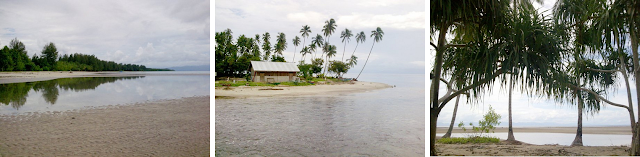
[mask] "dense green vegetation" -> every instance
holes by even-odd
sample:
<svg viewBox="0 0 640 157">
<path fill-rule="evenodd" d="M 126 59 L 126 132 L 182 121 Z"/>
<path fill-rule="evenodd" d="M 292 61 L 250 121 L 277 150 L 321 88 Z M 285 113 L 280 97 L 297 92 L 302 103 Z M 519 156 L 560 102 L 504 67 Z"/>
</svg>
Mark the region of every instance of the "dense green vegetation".
<svg viewBox="0 0 640 157">
<path fill-rule="evenodd" d="M 4 84 L 0 84 L 0 104 L 9 105 L 16 109 L 18 109 L 25 104 L 29 91 L 34 90 L 42 93 L 42 96 L 46 102 L 52 105 L 56 103 L 59 94 L 59 90 L 70 91 L 76 91 L 76 92 L 96 89 L 100 85 L 106 83 L 111 83 L 120 80 L 124 80 L 141 78 L 145 76 L 135 76 L 133 77 L 91 77 L 69 78 L 64 78 L 46 81 L 30 82 Z"/>
<path fill-rule="evenodd" d="M 235 41 L 231 29 L 227 29 L 223 31 L 215 33 L 215 65 L 217 76 L 224 77 L 248 77 L 250 70 L 250 61 L 257 61 L 287 62 L 281 53 L 287 48 L 286 35 L 281 32 L 276 35 L 276 43 L 272 45 L 270 40 L 271 36 L 269 32 L 262 34 L 257 34 L 252 38 L 241 34 Z M 336 45 L 329 44 L 329 37 L 335 32 L 337 25 L 335 19 L 331 19 L 326 21 L 321 31 L 324 36 L 317 34 L 312 40 L 309 45 L 305 45 L 311 29 L 308 25 L 302 26 L 300 32 L 303 39 L 302 47 L 299 53 L 302 55 L 299 61 L 298 66 L 301 72 L 297 75 L 305 80 L 315 77 L 328 76 L 327 72 L 334 74 L 337 77 L 342 77 L 348 70 L 356 65 L 358 57 L 353 55 L 345 60 L 344 55 L 348 43 L 353 35 L 349 29 L 345 29 L 341 34 L 342 41 L 344 44 L 342 57 L 337 60 L 331 60 L 338 52 Z M 374 37 L 374 42 L 380 42 L 384 33 L 378 26 L 372 33 L 371 37 Z M 356 46 L 353 52 L 357 49 L 357 44 L 364 42 L 366 37 L 363 31 L 356 35 Z M 296 50 L 300 43 L 300 38 L 296 35 L 292 41 Z M 311 63 L 305 63 L 306 56 L 312 54 Z M 317 58 L 317 52 L 322 52 L 321 56 Z M 293 60 L 295 62 L 295 53 Z"/>
<path fill-rule="evenodd" d="M 40 56 L 34 55 L 33 57 L 29 58 L 24 44 L 16 38 L 11 40 L 10 44 L 1 49 L 0 50 L 0 71 L 172 71 L 169 69 L 158 69 L 148 68 L 143 65 L 129 64 L 116 63 L 112 61 L 105 61 L 99 59 L 93 55 L 89 55 L 77 53 L 69 55 L 65 54 L 66 55 L 59 56 L 57 49 L 54 43 L 49 43 L 44 46 Z"/>
</svg>

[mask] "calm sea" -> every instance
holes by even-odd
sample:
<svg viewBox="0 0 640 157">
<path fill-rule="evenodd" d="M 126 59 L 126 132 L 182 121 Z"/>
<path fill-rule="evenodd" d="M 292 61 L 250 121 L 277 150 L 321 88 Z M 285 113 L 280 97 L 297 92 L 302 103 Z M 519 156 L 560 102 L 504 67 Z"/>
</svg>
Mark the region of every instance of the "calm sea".
<svg viewBox="0 0 640 157">
<path fill-rule="evenodd" d="M 166 99 L 174 99 L 185 97 L 209 95 L 210 89 L 210 76 L 205 73 L 195 73 L 199 75 L 178 75 L 186 73 L 182 72 L 170 73 L 172 72 L 159 72 L 153 74 L 164 74 L 162 75 L 157 75 L 126 77 L 96 77 L 74 78 L 65 78 L 45 81 L 5 84 L 0 84 L 0 114 L 22 114 L 36 112 L 44 112 L 63 111 L 109 105 L 125 104 Z M 167 74 L 177 74 L 175 75 L 165 75 Z"/>
<path fill-rule="evenodd" d="M 277 97 L 267 98 L 221 99 L 215 99 L 215 121 L 216 155 L 231 155 L 296 156 L 425 156 L 425 74 L 363 74 L 358 80 L 362 81 L 386 83 L 396 87 L 392 88 L 356 93 L 327 96 Z"/>
</svg>

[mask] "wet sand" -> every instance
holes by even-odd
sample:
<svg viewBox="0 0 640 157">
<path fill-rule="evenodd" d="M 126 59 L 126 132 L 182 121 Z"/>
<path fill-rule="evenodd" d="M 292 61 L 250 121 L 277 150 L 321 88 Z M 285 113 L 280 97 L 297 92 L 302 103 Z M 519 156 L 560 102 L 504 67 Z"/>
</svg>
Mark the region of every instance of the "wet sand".
<svg viewBox="0 0 640 157">
<path fill-rule="evenodd" d="M 436 148 L 439 152 L 438 155 L 451 156 L 628 156 L 630 147 L 622 146 L 575 146 L 573 147 L 569 146 L 547 145 L 518 145 L 506 144 L 503 142 L 500 144 L 436 144 Z"/>
<path fill-rule="evenodd" d="M 234 87 L 230 87 L 230 89 L 225 89 L 225 87 L 215 87 L 215 97 L 232 97 L 236 98 L 259 97 L 267 97 L 290 96 L 320 95 L 344 94 L 347 93 L 362 92 L 379 89 L 387 88 L 391 88 L 392 86 L 382 83 L 357 81 L 352 84 L 346 83 L 342 84 L 326 85 L 297 86 L 287 86 L 267 87 L 245 86 Z"/>
<path fill-rule="evenodd" d="M 128 71 L 126 72 L 119 72 L 115 71 L 99 72 L 75 71 L 70 72 L 68 71 L 27 71 L 23 72 L 0 72 L 0 84 L 16 83 L 25 82 L 30 82 L 51 80 L 61 78 L 86 77 L 112 77 L 135 76 L 160 75 L 176 75 L 174 74 L 159 73 L 155 74 L 153 73 L 135 72 Z M 202 73 L 195 73 L 192 75 L 203 75 Z M 181 73 L 180 75 L 191 75 L 187 73 Z M 205 75 L 209 74 L 204 74 Z"/>
<path fill-rule="evenodd" d="M 524 143 L 512 143 L 504 141 L 498 144 L 436 144 L 436 148 L 439 152 L 439 155 L 454 156 L 627 156 L 629 152 L 629 146 L 575 146 L 549 145 L 536 145 Z M 563 133 L 576 134 L 576 127 L 528 127 L 520 128 L 514 127 L 513 130 L 517 133 Z M 583 134 L 606 134 L 627 135 L 631 135 L 631 127 L 583 127 Z M 438 127 L 436 130 L 437 133 L 446 133 L 448 128 L 449 127 Z M 508 132 L 508 127 L 498 127 L 494 132 Z M 452 131 L 454 133 L 463 133 L 465 132 L 461 129 L 455 127 Z M 436 137 L 438 140 L 440 137 Z"/>
<path fill-rule="evenodd" d="M 210 133 L 210 96 L 205 96 L 168 100 L 164 100 L 133 104 L 101 107 L 61 112 L 31 113 L 32 114 L 0 116 L 0 156 L 210 156 L 210 143 L 209 139 Z"/>
</svg>

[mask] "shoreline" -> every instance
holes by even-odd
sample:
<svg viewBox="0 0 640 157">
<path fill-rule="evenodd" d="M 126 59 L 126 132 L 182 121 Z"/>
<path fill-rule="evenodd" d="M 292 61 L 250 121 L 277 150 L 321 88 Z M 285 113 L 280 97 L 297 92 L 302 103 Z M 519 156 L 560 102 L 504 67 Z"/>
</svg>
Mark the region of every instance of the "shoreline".
<svg viewBox="0 0 640 157">
<path fill-rule="evenodd" d="M 577 127 L 513 127 L 514 133 L 562 133 L 575 134 Z M 614 127 L 583 127 L 583 134 L 605 134 L 626 135 L 632 135 L 630 126 L 616 126 Z M 443 134 L 447 132 L 448 127 L 437 127 L 436 132 L 437 134 L 441 133 Z M 496 127 L 495 132 L 498 133 L 508 132 L 508 127 Z M 470 131 L 465 132 L 460 128 L 454 126 L 452 133 L 469 133 L 473 131 Z"/>
<path fill-rule="evenodd" d="M 0 72 L 0 84 L 20 83 L 27 82 L 45 81 L 50 80 L 61 78 L 89 77 L 115 77 L 138 76 L 145 76 L 168 75 L 208 75 L 210 74 L 194 73 L 185 73 L 175 74 L 157 73 L 155 74 L 150 71 L 126 71 L 122 72 L 116 71 L 100 71 L 96 72 L 82 71 L 17 71 L 15 72 Z"/>
<path fill-rule="evenodd" d="M 380 89 L 390 88 L 394 87 L 387 84 L 374 82 L 369 82 L 357 81 L 352 84 L 346 83 L 341 84 L 325 85 L 296 86 L 277 86 L 273 87 L 259 86 L 248 86 L 230 87 L 230 89 L 225 89 L 225 87 L 215 87 L 215 98 L 237 98 L 260 97 L 275 97 L 298 96 L 317 96 L 332 95 L 354 93 L 359 92 L 363 92 Z"/>
<path fill-rule="evenodd" d="M 0 121 L 3 125 L 0 129 L 0 156 L 159 156 L 208 156 L 210 152 L 210 95 L 204 96 L 187 97 L 121 105 L 97 107 L 71 111 L 36 113 L 21 115 L 4 115 L 0 117 Z"/>
</svg>

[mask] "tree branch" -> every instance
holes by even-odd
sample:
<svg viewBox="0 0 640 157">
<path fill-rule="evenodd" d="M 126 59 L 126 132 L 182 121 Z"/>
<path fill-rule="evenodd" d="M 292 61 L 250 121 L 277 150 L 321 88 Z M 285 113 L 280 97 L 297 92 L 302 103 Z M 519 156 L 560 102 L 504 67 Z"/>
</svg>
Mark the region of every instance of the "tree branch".
<svg viewBox="0 0 640 157">
<path fill-rule="evenodd" d="M 430 42 L 431 47 L 432 45 L 437 51 L 437 46 L 432 42 Z"/>
<path fill-rule="evenodd" d="M 441 81 L 447 84 L 448 91 L 447 92 L 444 96 L 439 99 L 438 98 L 438 103 L 442 102 L 444 99 L 445 98 L 451 95 L 452 92 L 456 92 L 459 90 L 453 89 L 452 82 L 453 84 L 453 78 L 452 76 L 451 81 L 447 81 L 442 78 L 440 78 Z M 465 92 L 461 94 L 469 95 L 469 93 L 467 92 Z"/>
<path fill-rule="evenodd" d="M 584 88 L 575 86 L 575 85 L 570 84 L 569 86 L 574 89 L 582 90 L 587 92 L 595 96 L 596 96 L 596 98 L 605 102 L 611 105 L 624 108 L 629 109 L 629 107 L 624 105 L 612 102 L 601 96 L 597 93 L 589 89 Z"/>
<path fill-rule="evenodd" d="M 464 44 L 447 44 L 446 46 L 447 48 L 452 47 L 465 47 L 468 45 Z"/>
<path fill-rule="evenodd" d="M 622 72 L 619 70 L 604 70 L 598 69 L 586 68 L 587 70 L 599 72 L 605 72 L 609 73 Z"/>
<path fill-rule="evenodd" d="M 441 103 L 439 100 L 438 104 L 439 103 L 438 109 L 441 110 L 450 100 L 463 93 L 471 89 L 479 86 L 493 80 L 494 79 L 503 73 L 501 69 L 498 69 L 493 75 L 488 78 L 483 79 L 470 85 L 463 88 L 445 98 L 444 97 Z"/>
</svg>

